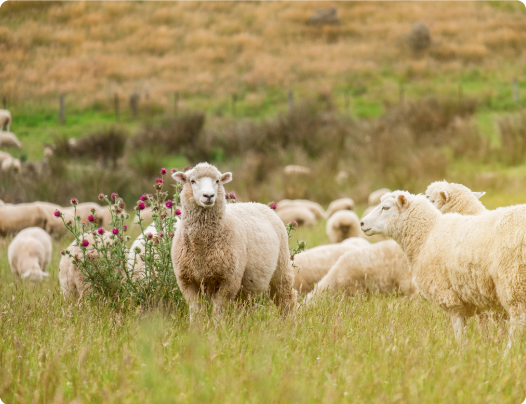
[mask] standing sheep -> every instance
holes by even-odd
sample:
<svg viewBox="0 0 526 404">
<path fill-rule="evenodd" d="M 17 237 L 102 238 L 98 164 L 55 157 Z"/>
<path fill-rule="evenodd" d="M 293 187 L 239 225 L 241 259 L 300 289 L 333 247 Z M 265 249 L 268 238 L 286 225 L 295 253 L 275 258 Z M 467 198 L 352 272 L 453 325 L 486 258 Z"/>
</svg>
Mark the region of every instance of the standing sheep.
<svg viewBox="0 0 526 404">
<path fill-rule="evenodd" d="M 21 163 L 19 159 L 9 157 L 5 159 L 4 159 L 1 164 L 1 168 L 3 172 L 7 172 L 11 170 L 15 173 L 19 174 L 21 171 Z"/>
<path fill-rule="evenodd" d="M 21 148 L 22 144 L 16 136 L 16 135 L 10 132 L 1 131 L 0 134 L 0 146 L 5 146 L 9 147 L 10 146 L 14 146 L 18 148 Z"/>
<path fill-rule="evenodd" d="M 412 195 L 402 190 L 383 195 L 381 205 L 362 220 L 362 228 L 368 235 L 383 233 L 397 241 L 405 253 L 409 263 L 415 285 L 423 296 L 437 304 L 450 316 L 456 336 L 459 340 L 465 333 L 465 319 L 481 311 L 507 312 L 510 317 L 508 349 L 516 333 L 520 332 L 524 325 L 526 309 L 526 250 L 524 242 L 526 234 L 526 204 L 499 209 L 475 216 L 464 216 L 454 213 L 442 214 L 424 195 Z"/>
<path fill-rule="evenodd" d="M 8 131 L 10 131 L 10 127 L 12 122 L 12 118 L 11 114 L 8 110 L 4 109 L 0 109 L 0 123 L 1 131 L 4 131 L 4 127 Z"/>
<path fill-rule="evenodd" d="M 352 295 L 374 291 L 385 293 L 392 293 L 400 290 L 406 297 L 413 297 L 417 292 L 412 282 L 412 278 L 407 261 L 403 252 L 396 242 L 388 240 L 355 250 L 350 251 L 342 255 L 315 287 L 313 291 L 307 296 L 307 302 L 312 302 L 314 298 L 318 297 L 320 292 L 328 290 L 331 294 L 335 294 L 339 291 Z"/>
<path fill-rule="evenodd" d="M 32 282 L 40 282 L 50 274 L 45 271 L 51 260 L 52 248 L 51 237 L 42 229 L 38 227 L 31 227 L 20 231 L 10 244 L 8 248 L 8 259 L 13 273 L 23 279 L 28 279 Z"/>
<path fill-rule="evenodd" d="M 342 255 L 346 253 L 370 245 L 365 239 L 354 237 L 337 244 L 324 245 L 312 248 L 297 254 L 294 258 L 294 264 L 296 267 L 294 270 L 294 288 L 301 292 L 306 293 L 311 290 L 315 283 L 319 282 Z"/>
<path fill-rule="evenodd" d="M 22 230 L 29 227 L 38 227 L 44 229 L 46 228 L 48 217 L 45 211 L 40 207 L 32 203 L 22 203 L 24 204 L 8 205 L 4 205 L 0 210 L 0 237 L 4 237 L 8 235 L 15 235 Z"/>
<path fill-rule="evenodd" d="M 141 233 L 133 243 L 129 250 L 128 255 L 128 265 L 131 270 L 133 270 L 133 274 L 134 278 L 143 278 L 145 275 L 145 262 L 141 257 L 145 252 L 145 248 L 144 235 L 149 236 L 150 234 L 154 236 L 158 234 L 155 224 L 156 223 L 152 223 L 144 230 L 144 234 Z M 138 251 L 135 250 L 138 248 Z"/>
<path fill-rule="evenodd" d="M 329 218 L 335 213 L 338 211 L 345 210 L 354 211 L 355 207 L 355 205 L 354 201 L 350 198 L 341 198 L 331 202 L 326 212 L 326 217 Z"/>
<path fill-rule="evenodd" d="M 425 193 L 427 198 L 443 213 L 459 213 L 463 215 L 478 215 L 487 212 L 487 210 L 479 200 L 486 192 L 473 192 L 468 188 L 461 184 L 449 183 L 446 181 L 438 181 L 429 185 Z"/>
<path fill-rule="evenodd" d="M 199 293 L 211 298 L 216 318 L 220 315 L 224 304 L 237 298 L 245 298 L 270 291 L 270 295 L 285 313 L 295 309 L 297 295 L 293 289 L 293 270 L 288 247 L 288 236 L 284 225 L 275 213 L 267 206 L 255 203 L 226 204 L 224 185 L 232 180 L 232 173 L 221 174 L 215 167 L 206 163 L 200 163 L 191 170 L 184 172 L 175 172 L 172 177 L 183 184 L 181 195 L 183 210 L 182 219 L 174 235 L 172 251 L 172 260 L 178 283 L 183 295 L 189 304 L 191 321 L 200 309 Z"/>
<path fill-rule="evenodd" d="M 331 243 L 339 243 L 348 238 L 353 237 L 359 237 L 366 238 L 360 228 L 360 220 L 354 212 L 346 210 L 341 210 L 332 215 L 327 221 L 326 226 L 326 232 Z"/>
</svg>

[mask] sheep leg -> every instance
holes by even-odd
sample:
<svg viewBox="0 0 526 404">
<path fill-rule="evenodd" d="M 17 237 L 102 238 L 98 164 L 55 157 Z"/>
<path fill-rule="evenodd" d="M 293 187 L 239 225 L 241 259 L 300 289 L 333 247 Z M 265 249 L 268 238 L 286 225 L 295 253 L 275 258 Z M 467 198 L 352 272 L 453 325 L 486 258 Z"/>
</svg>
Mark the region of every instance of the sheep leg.
<svg viewBox="0 0 526 404">
<path fill-rule="evenodd" d="M 465 317 L 463 315 L 456 313 L 450 313 L 450 316 L 455 336 L 456 340 L 460 343 L 465 337 L 466 333 L 465 329 L 466 325 Z"/>
<path fill-rule="evenodd" d="M 186 284 L 180 281 L 180 288 L 183 295 L 189 306 L 190 323 L 195 323 L 197 314 L 201 311 L 201 304 L 199 300 L 199 288 L 195 285 L 190 284 Z"/>
<path fill-rule="evenodd" d="M 510 315 L 510 320 L 509 337 L 507 347 L 507 352 L 511 347 L 514 339 L 518 338 L 518 337 L 524 328 L 525 322 L 525 313 L 515 313 L 511 312 Z"/>
<path fill-rule="evenodd" d="M 287 248 L 287 254 L 284 258 L 282 255 L 278 261 L 278 265 L 270 281 L 270 297 L 274 300 L 275 304 L 283 310 L 285 317 L 291 312 L 294 312 L 296 308 L 297 293 L 293 288 L 294 281 L 293 277 L 292 264 L 289 258 Z"/>
</svg>

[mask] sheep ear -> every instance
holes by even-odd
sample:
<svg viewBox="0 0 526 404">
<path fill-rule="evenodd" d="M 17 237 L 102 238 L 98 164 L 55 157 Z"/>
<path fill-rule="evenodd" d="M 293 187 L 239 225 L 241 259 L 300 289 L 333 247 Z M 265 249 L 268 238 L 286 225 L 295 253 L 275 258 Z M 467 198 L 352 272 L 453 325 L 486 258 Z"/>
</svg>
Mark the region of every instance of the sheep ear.
<svg viewBox="0 0 526 404">
<path fill-rule="evenodd" d="M 187 181 L 187 177 L 185 173 L 183 172 L 177 172 L 173 174 L 172 173 L 172 178 L 178 182 L 185 184 Z"/>
<path fill-rule="evenodd" d="M 449 197 L 447 192 L 446 191 L 442 191 L 441 190 L 440 195 L 444 203 L 448 202 Z"/>
<path fill-rule="evenodd" d="M 398 195 L 397 199 L 396 200 L 400 210 L 404 210 L 408 205 L 408 201 L 405 195 Z"/>
<path fill-rule="evenodd" d="M 232 181 L 232 173 L 228 172 L 227 173 L 223 173 L 220 177 L 220 181 L 223 185 L 224 184 L 228 183 Z"/>
<path fill-rule="evenodd" d="M 472 192 L 475 197 L 480 199 L 480 198 L 486 194 L 486 192 Z"/>
</svg>

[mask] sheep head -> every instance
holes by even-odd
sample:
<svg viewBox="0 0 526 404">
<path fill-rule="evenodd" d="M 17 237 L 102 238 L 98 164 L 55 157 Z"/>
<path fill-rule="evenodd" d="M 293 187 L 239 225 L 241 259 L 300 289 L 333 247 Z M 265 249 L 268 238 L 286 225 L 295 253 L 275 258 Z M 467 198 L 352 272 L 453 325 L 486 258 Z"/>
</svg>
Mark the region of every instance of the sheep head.
<svg viewBox="0 0 526 404">
<path fill-rule="evenodd" d="M 381 203 L 362 219 L 361 224 L 361 229 L 368 237 L 376 234 L 382 234 L 387 235 L 390 222 L 397 219 L 408 207 L 413 196 L 407 192 L 403 191 L 395 191 L 395 192 L 384 194 L 381 199 Z"/>
<path fill-rule="evenodd" d="M 43 278 L 49 276 L 49 274 L 48 273 L 43 271 L 39 268 L 35 268 L 33 269 L 29 269 L 24 271 L 21 276 L 22 279 L 27 279 L 33 283 L 39 283 L 43 281 Z"/>
<path fill-rule="evenodd" d="M 461 198 L 470 203 L 473 204 L 482 206 L 477 200 L 483 196 L 486 192 L 473 192 L 468 188 L 461 184 L 449 183 L 446 181 L 437 181 L 429 185 L 426 190 L 425 194 L 428 200 L 432 203 L 443 213 L 455 212 L 455 205 Z"/>
<path fill-rule="evenodd" d="M 172 176 L 175 180 L 183 184 L 183 190 L 181 194 L 183 202 L 193 202 L 203 208 L 208 209 L 214 206 L 219 197 L 224 199 L 224 190 L 223 185 L 232 180 L 232 174 L 229 172 L 223 174 L 215 167 L 207 163 L 200 163 L 191 170 L 184 172 L 175 172 Z"/>
</svg>

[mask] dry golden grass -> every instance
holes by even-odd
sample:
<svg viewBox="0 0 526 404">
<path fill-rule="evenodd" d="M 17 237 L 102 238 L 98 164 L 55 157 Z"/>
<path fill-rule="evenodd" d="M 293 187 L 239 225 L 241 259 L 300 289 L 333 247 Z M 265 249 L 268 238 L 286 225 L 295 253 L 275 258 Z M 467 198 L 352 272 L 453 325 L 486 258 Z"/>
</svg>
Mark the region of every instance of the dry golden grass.
<svg viewBox="0 0 526 404">
<path fill-rule="evenodd" d="M 220 98 L 247 89 L 252 93 L 264 92 L 267 87 L 291 87 L 307 94 L 349 85 L 355 77 L 377 78 L 388 66 L 394 76 L 417 78 L 441 75 L 457 76 L 463 67 L 475 65 L 492 74 L 511 76 L 526 62 L 522 49 L 526 40 L 526 19 L 520 18 L 522 6 L 501 7 L 485 2 L 268 2 L 261 3 L 243 2 L 107 2 L 101 3 L 81 2 L 53 3 L 45 5 L 9 1 L 0 9 L 0 94 L 16 99 L 45 98 L 64 92 L 74 95 L 78 103 L 86 105 L 98 100 L 107 100 L 112 93 L 148 92 L 160 102 L 167 102 L 173 91 L 180 91 L 191 95 L 204 94 Z M 416 60 L 402 44 L 413 23 L 423 21 L 430 29 L 433 41 L 432 47 L 422 60 Z M 306 22 L 315 8 L 337 6 L 341 22 L 339 26 L 309 27 Z"/>
</svg>

